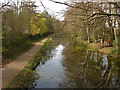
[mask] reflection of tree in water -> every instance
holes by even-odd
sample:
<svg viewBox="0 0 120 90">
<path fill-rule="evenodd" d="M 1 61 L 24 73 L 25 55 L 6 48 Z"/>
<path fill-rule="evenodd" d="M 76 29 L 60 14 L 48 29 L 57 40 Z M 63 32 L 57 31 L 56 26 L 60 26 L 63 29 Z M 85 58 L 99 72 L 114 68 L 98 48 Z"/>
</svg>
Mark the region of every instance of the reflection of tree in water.
<svg viewBox="0 0 120 90">
<path fill-rule="evenodd" d="M 108 60 L 106 55 L 102 55 L 101 53 L 95 52 L 85 51 L 87 52 L 79 51 L 75 51 L 71 48 L 69 48 L 65 50 L 65 54 L 66 58 L 64 61 L 64 65 L 66 69 L 67 72 L 65 73 L 68 78 L 68 79 L 65 83 L 64 85 L 67 85 L 64 87 L 74 87 L 85 88 L 83 87 L 89 88 L 93 88 L 97 87 L 102 88 L 108 87 L 109 88 L 118 87 L 118 72 L 116 68 L 118 68 L 117 62 L 114 62 L 109 59 L 110 60 Z"/>
</svg>

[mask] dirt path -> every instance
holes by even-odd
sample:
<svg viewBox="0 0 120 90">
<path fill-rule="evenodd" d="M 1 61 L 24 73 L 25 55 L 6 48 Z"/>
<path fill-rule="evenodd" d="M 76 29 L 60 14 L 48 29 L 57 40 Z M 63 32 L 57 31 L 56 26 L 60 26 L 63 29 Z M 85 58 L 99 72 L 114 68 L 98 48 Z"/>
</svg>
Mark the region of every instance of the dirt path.
<svg viewBox="0 0 120 90">
<path fill-rule="evenodd" d="M 9 84 L 19 72 L 23 69 L 34 56 L 38 53 L 40 49 L 43 44 L 49 37 L 47 37 L 45 38 L 39 42 L 36 43 L 31 49 L 20 56 L 15 60 L 12 62 L 11 62 L 5 66 L 2 70 L 2 88 L 6 88 Z"/>
</svg>

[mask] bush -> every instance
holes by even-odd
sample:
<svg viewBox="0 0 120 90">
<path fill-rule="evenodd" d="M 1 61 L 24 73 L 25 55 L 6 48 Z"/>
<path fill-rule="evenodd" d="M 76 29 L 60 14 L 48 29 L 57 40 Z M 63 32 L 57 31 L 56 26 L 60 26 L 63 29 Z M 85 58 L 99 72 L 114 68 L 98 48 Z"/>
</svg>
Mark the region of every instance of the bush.
<svg viewBox="0 0 120 90">
<path fill-rule="evenodd" d="M 45 33 L 41 36 L 40 34 L 32 35 L 27 34 L 20 32 L 15 31 L 11 32 L 9 32 L 6 30 L 4 30 L 3 33 L 3 37 L 4 37 L 2 41 L 2 45 L 3 43 L 2 47 L 3 51 L 2 50 L 3 61 L 4 63 L 4 59 L 9 59 L 7 58 L 13 59 L 17 56 L 24 52 L 28 50 L 32 47 L 32 44 L 29 42 L 34 41 L 39 41 L 44 37 L 48 36 L 50 33 L 51 32 L 47 32 Z M 9 62 L 8 60 L 7 62 Z"/>
<path fill-rule="evenodd" d="M 32 46 L 29 42 L 28 34 L 26 34 L 18 32 L 13 32 L 15 33 L 6 33 L 5 32 L 4 37 L 2 41 L 3 46 L 2 44 L 3 47 L 2 47 L 4 51 L 3 52 L 3 58 L 10 58 L 17 55 L 18 53 L 23 51 L 31 47 Z"/>
</svg>

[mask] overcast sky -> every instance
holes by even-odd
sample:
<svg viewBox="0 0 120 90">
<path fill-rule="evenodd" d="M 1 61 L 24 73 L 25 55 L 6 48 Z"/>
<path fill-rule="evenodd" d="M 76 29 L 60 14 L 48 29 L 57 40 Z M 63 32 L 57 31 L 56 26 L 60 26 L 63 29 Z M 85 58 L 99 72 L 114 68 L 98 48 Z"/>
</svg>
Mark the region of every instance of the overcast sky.
<svg viewBox="0 0 120 90">
<path fill-rule="evenodd" d="M 43 4 L 46 8 L 46 9 L 49 13 L 50 14 L 53 16 L 57 16 L 57 18 L 62 20 L 65 18 L 61 16 L 63 16 L 63 14 L 64 16 L 63 11 L 66 10 L 67 6 L 59 4 L 52 2 L 49 0 L 41 0 Z M 33 0 L 31 1 L 36 1 L 35 5 L 36 3 L 37 7 L 38 5 L 39 7 L 38 6 L 36 10 L 39 12 L 42 12 L 44 9 L 39 0 Z M 6 3 L 5 2 L 7 3 L 9 1 L 18 1 L 16 0 L 0 0 L 0 4 L 2 2 Z M 54 1 L 64 2 L 69 0 L 56 0 Z M 22 0 L 17 0 L 20 1 Z M 62 13 L 57 13 L 60 12 Z M 25 0 L 26 1 L 28 0 Z M 24 1 L 24 0 L 23 0 L 23 1 Z"/>
<path fill-rule="evenodd" d="M 62 17 L 64 13 L 64 10 L 66 10 L 67 6 L 59 4 L 52 2 L 49 0 L 41 0 L 43 4 L 46 8 L 48 12 L 52 15 L 58 16 L 56 17 L 62 20 L 65 19 Z M 37 10 L 43 11 L 44 9 L 41 5 L 40 1 L 38 0 L 34 0 L 36 1 L 36 5 L 41 6 L 37 8 Z M 55 0 L 57 1 L 64 2 L 69 0 Z"/>
</svg>

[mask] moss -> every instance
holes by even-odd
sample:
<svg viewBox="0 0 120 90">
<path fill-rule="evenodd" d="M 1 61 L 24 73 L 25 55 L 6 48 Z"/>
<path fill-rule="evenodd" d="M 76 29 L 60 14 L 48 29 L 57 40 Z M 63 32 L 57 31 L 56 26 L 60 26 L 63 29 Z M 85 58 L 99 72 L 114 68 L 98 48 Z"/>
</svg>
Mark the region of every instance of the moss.
<svg viewBox="0 0 120 90">
<path fill-rule="evenodd" d="M 49 39 L 45 41 L 45 42 L 41 48 L 39 53 L 31 60 L 30 61 L 26 67 L 25 65 L 25 67 L 14 79 L 10 84 L 8 87 L 9 88 L 26 88 L 31 87 L 29 86 L 33 84 L 32 83 L 36 80 L 34 79 L 38 79 L 35 77 L 36 73 L 37 72 L 33 71 L 37 66 L 42 58 L 43 58 L 43 56 L 49 47 L 52 39 L 50 37 Z"/>
</svg>

